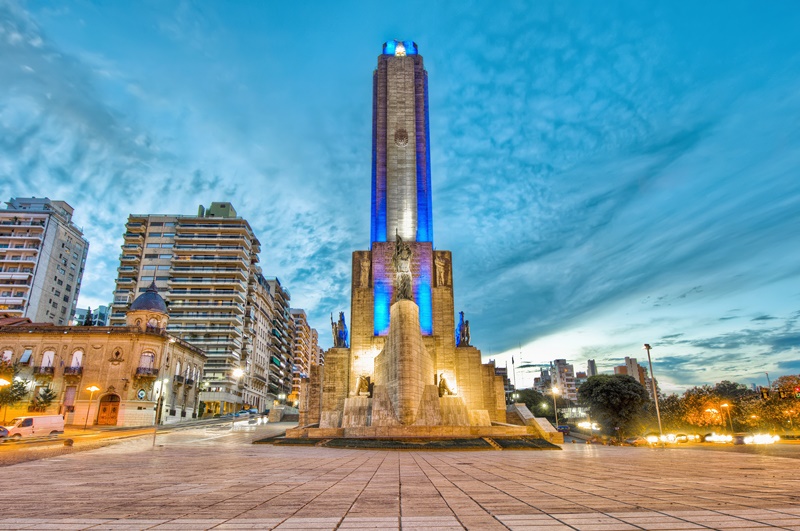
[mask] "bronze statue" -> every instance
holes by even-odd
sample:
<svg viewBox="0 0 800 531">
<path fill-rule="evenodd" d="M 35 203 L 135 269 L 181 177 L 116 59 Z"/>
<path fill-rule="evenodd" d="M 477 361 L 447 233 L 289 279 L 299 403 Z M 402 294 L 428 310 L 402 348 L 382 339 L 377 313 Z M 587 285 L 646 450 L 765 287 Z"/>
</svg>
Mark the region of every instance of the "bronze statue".
<svg viewBox="0 0 800 531">
<path fill-rule="evenodd" d="M 395 300 L 413 300 L 412 285 L 412 275 L 410 266 L 410 262 L 413 254 L 409 245 L 403 241 L 401 237 L 396 232 L 396 240 L 395 251 L 392 258 L 392 264 L 395 271 L 394 289 L 395 293 Z"/>
<path fill-rule="evenodd" d="M 334 348 L 348 348 L 348 332 L 344 316 L 344 312 L 340 312 L 338 322 L 334 322 L 332 314 L 331 315 L 331 322 L 333 338 L 333 344 Z"/>
</svg>

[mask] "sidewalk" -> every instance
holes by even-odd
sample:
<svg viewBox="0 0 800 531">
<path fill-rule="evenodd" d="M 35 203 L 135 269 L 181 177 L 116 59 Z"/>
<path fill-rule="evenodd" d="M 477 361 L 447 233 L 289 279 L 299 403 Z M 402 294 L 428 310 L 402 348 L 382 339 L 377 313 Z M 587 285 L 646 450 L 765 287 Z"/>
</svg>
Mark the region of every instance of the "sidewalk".
<svg viewBox="0 0 800 531">
<path fill-rule="evenodd" d="M 614 531 L 632 529 L 800 529 L 800 483 L 796 459 L 695 450 L 656 450 L 565 444 L 562 451 L 403 452 L 346 450 L 311 447 L 282 447 L 247 444 L 280 426 L 272 425 L 254 430 L 201 430 L 164 435 L 154 450 L 146 437 L 92 451 L 1 468 L 7 493 L 0 514 L 0 529 L 365 529 L 502 529 Z"/>
</svg>

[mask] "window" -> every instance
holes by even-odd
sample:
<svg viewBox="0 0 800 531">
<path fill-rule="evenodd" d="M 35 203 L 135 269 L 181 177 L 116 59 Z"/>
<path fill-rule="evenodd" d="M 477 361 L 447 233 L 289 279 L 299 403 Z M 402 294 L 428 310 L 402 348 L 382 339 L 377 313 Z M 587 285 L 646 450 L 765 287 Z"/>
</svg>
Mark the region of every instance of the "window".
<svg viewBox="0 0 800 531">
<path fill-rule="evenodd" d="M 160 245 L 157 243 L 148 243 L 147 245 L 146 243 L 146 248 L 159 248 Z"/>
<path fill-rule="evenodd" d="M 150 232 L 152 233 L 148 233 L 148 237 L 160 237 L 162 236 L 160 232 Z"/>
<path fill-rule="evenodd" d="M 141 268 L 146 271 L 151 271 L 156 269 L 156 266 L 154 265 L 146 265 Z"/>
<path fill-rule="evenodd" d="M 161 248 L 170 249 L 174 247 L 174 244 L 170 243 L 163 243 L 165 244 L 161 244 Z"/>
<path fill-rule="evenodd" d="M 57 285 L 61 286 L 63 285 L 63 281 L 61 279 L 57 279 L 57 281 L 56 279 Z"/>
<path fill-rule="evenodd" d="M 64 295 L 63 297 L 63 301 L 65 302 L 69 302 L 69 297 L 68 295 Z"/>
<path fill-rule="evenodd" d="M 75 269 L 76 271 L 76 264 L 74 263 L 70 263 L 69 268 L 70 266 L 70 269 L 74 271 Z"/>
<path fill-rule="evenodd" d="M 169 276 L 158 276 L 154 278 L 156 279 L 154 280 L 159 281 L 167 281 L 169 280 Z"/>
<path fill-rule="evenodd" d="M 31 427 L 33 424 L 33 419 L 31 418 L 26 418 L 21 422 L 19 426 L 20 428 L 27 427 Z"/>
<path fill-rule="evenodd" d="M 173 227 L 175 226 L 175 222 L 165 222 L 164 225 L 166 227 Z"/>
<path fill-rule="evenodd" d="M 62 275 L 66 274 L 66 270 L 63 268 L 59 266 L 57 268 L 58 273 L 62 274 Z"/>
<path fill-rule="evenodd" d="M 51 350 L 46 350 L 43 354 L 41 366 L 44 367 L 53 367 L 54 358 L 55 352 Z"/>
<path fill-rule="evenodd" d="M 68 283 L 65 287 L 65 290 L 68 292 L 72 290 L 72 286 L 69 284 Z"/>
<path fill-rule="evenodd" d="M 145 368 L 150 369 L 154 368 L 155 355 L 151 352 L 142 352 L 140 359 L 139 368 Z"/>
<path fill-rule="evenodd" d="M 74 281 L 74 276 L 71 272 L 68 276 L 68 280 L 70 281 Z"/>
<path fill-rule="evenodd" d="M 81 350 L 77 350 L 73 353 L 72 357 L 71 364 L 70 366 L 74 368 L 81 367 L 82 365 L 82 361 L 83 351 Z"/>
<path fill-rule="evenodd" d="M 59 290 L 55 290 L 54 288 L 54 294 L 56 297 L 60 297 L 61 296 L 61 292 Z"/>
<path fill-rule="evenodd" d="M 172 258 L 172 254 L 161 254 L 157 256 L 159 257 L 157 258 L 162 259 L 170 259 Z"/>
<path fill-rule="evenodd" d="M 144 257 L 146 259 L 155 259 L 159 256 L 156 254 L 145 254 Z"/>
<path fill-rule="evenodd" d="M 171 266 L 167 265 L 161 265 L 157 266 L 157 269 L 161 271 L 165 270 L 169 270 Z"/>
<path fill-rule="evenodd" d="M 10 363 L 13 355 L 13 351 L 9 349 L 7 349 L 2 352 L 2 362 L 5 363 Z"/>
<path fill-rule="evenodd" d="M 181 374 L 181 365 L 180 361 L 176 361 L 176 364 L 175 375 L 180 376 Z"/>
<path fill-rule="evenodd" d="M 163 237 L 169 237 L 171 238 L 175 236 L 175 234 L 173 233 L 163 233 Z"/>
<path fill-rule="evenodd" d="M 29 364 L 31 359 L 32 353 L 32 349 L 25 349 L 21 358 L 20 359 L 20 363 L 23 364 Z"/>
<path fill-rule="evenodd" d="M 163 222 L 151 222 L 150 225 L 153 226 L 163 226 Z"/>
</svg>

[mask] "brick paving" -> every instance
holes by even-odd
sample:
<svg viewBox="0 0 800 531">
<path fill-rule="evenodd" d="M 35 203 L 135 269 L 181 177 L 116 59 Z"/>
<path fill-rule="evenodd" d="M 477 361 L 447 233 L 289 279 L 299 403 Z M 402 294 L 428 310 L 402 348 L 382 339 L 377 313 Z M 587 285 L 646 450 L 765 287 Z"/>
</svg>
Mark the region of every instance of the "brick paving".
<svg viewBox="0 0 800 531">
<path fill-rule="evenodd" d="M 800 481 L 796 459 L 684 449 L 674 450 L 565 445 L 563 451 L 392 452 L 248 444 L 279 427 L 271 426 L 247 430 L 199 430 L 165 435 L 154 450 L 148 437 L 127 440 L 105 448 L 2 467 L 3 501 L 0 511 L 0 529 L 221 529 L 374 529 L 435 530 L 448 529 L 577 530 L 791 529 L 800 530 Z"/>
</svg>

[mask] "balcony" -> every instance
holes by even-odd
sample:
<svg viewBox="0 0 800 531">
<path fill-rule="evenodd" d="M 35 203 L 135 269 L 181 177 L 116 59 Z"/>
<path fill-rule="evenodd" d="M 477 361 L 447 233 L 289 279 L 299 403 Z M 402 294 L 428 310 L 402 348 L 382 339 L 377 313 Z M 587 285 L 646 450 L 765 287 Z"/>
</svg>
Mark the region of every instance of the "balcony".
<svg viewBox="0 0 800 531">
<path fill-rule="evenodd" d="M 122 236 L 127 240 L 145 241 L 144 240 L 144 234 L 140 233 L 127 232 Z"/>
<path fill-rule="evenodd" d="M 155 378 L 158 376 L 159 370 L 158 368 L 150 367 L 138 367 L 135 374 L 137 378 Z"/>
<path fill-rule="evenodd" d="M 184 376 L 180 375 L 174 375 L 173 380 L 174 384 L 178 386 L 180 386 L 184 384 L 185 380 Z"/>
<path fill-rule="evenodd" d="M 120 258 L 121 262 L 139 262 L 141 258 L 137 255 L 128 255 L 122 254 L 124 255 L 120 255 Z"/>
<path fill-rule="evenodd" d="M 56 372 L 56 368 L 51 365 L 38 365 L 33 368 L 33 374 L 37 376 L 52 376 Z"/>
<path fill-rule="evenodd" d="M 81 376 L 83 368 L 80 366 L 76 367 L 65 367 L 64 370 L 64 375 L 65 377 L 70 376 Z"/>
<path fill-rule="evenodd" d="M 185 381 L 185 384 L 190 387 L 194 385 L 195 381 L 193 379 L 189 378 L 188 377 Z"/>
</svg>

